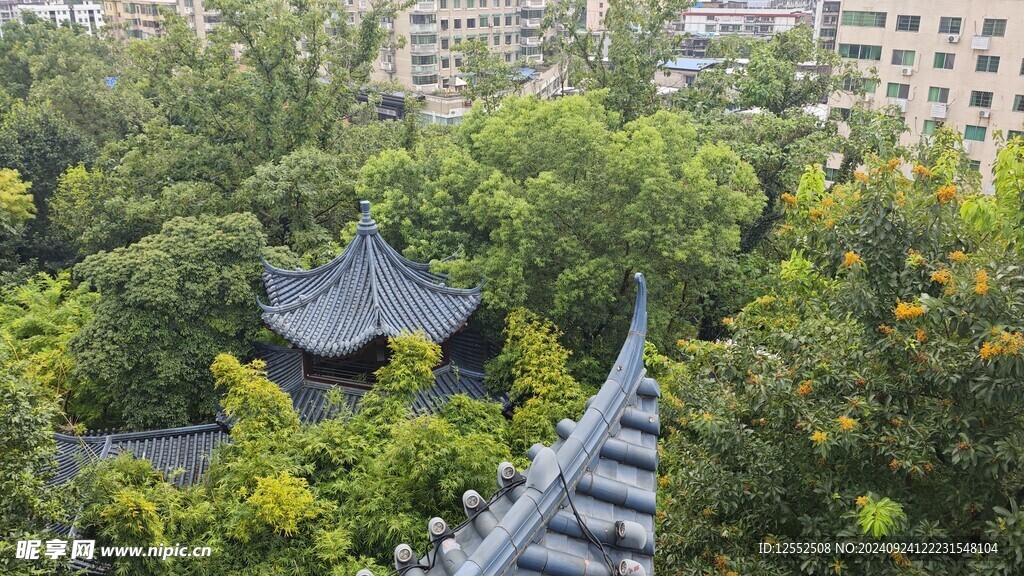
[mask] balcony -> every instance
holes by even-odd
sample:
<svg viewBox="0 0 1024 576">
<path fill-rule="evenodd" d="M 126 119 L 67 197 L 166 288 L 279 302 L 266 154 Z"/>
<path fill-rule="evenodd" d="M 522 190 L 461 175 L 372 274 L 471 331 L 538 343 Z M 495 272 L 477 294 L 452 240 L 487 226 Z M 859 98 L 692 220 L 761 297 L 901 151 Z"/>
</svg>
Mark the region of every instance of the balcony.
<svg viewBox="0 0 1024 576">
<path fill-rule="evenodd" d="M 410 47 L 410 51 L 412 54 L 423 55 L 435 54 L 439 51 L 436 44 L 411 44 Z"/>
<path fill-rule="evenodd" d="M 438 64 L 429 64 L 427 65 L 411 65 L 411 71 L 413 75 L 434 74 L 438 71 Z"/>
<path fill-rule="evenodd" d="M 520 36 L 520 45 L 522 46 L 533 47 L 540 46 L 541 42 L 541 37 L 528 37 Z"/>
<path fill-rule="evenodd" d="M 971 46 L 973 50 L 987 50 L 990 48 L 990 44 L 991 38 L 987 36 L 973 36 Z"/>
<path fill-rule="evenodd" d="M 530 19 L 521 19 L 520 24 L 521 28 L 528 29 L 539 29 L 541 25 L 541 18 L 532 18 Z"/>
<path fill-rule="evenodd" d="M 418 2 L 411 5 L 410 11 L 415 13 L 418 12 L 426 12 L 431 13 L 436 11 L 436 2 Z"/>
<path fill-rule="evenodd" d="M 395 62 L 383 62 L 379 65 L 381 65 L 381 70 L 385 72 L 392 73 L 395 71 Z"/>
<path fill-rule="evenodd" d="M 430 33 L 436 33 L 438 30 L 438 26 L 436 22 L 432 23 L 410 24 L 409 31 L 410 34 Z"/>
<path fill-rule="evenodd" d="M 546 3 L 545 0 L 520 0 L 520 8 L 531 8 L 535 9 L 540 8 L 544 8 Z"/>
<path fill-rule="evenodd" d="M 948 108 L 947 104 L 932 104 L 930 114 L 932 118 L 941 119 L 947 118 L 948 112 Z"/>
</svg>

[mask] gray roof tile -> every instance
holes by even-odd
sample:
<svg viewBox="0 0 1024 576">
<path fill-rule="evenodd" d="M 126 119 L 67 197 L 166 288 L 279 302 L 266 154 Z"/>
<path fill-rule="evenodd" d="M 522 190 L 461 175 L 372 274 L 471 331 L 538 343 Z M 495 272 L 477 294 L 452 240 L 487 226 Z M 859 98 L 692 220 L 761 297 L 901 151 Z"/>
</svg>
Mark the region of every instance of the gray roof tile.
<svg viewBox="0 0 1024 576">
<path fill-rule="evenodd" d="M 480 288 L 458 289 L 444 286 L 444 277 L 429 273 L 429 264 L 415 263 L 405 258 L 384 241 L 375 222 L 370 216 L 369 202 L 364 201 L 357 235 L 339 256 L 323 266 L 307 271 L 282 270 L 265 262 L 264 280 L 270 304 L 261 304 L 264 320 L 269 327 L 298 347 L 319 356 L 336 357 L 353 353 L 374 338 L 421 330 L 434 342 L 440 343 L 461 327 L 480 303 Z"/>
<path fill-rule="evenodd" d="M 538 573 L 553 576 L 625 575 L 642 576 L 653 572 L 659 390 L 656 382 L 646 376 L 642 358 L 646 331 L 646 289 L 642 275 L 637 274 L 638 294 L 629 333 L 609 376 L 597 395 L 589 400 L 580 422 L 562 421 L 557 428 L 559 439 L 550 447 L 536 445 L 528 453 L 534 463 L 522 476 L 507 462 L 498 467 L 498 491 L 486 502 L 472 490 L 463 495 L 468 519 L 452 529 L 439 517 L 427 523 L 432 547 L 421 560 L 404 544 L 395 549 L 395 568 L 406 576 L 531 576 Z"/>
</svg>

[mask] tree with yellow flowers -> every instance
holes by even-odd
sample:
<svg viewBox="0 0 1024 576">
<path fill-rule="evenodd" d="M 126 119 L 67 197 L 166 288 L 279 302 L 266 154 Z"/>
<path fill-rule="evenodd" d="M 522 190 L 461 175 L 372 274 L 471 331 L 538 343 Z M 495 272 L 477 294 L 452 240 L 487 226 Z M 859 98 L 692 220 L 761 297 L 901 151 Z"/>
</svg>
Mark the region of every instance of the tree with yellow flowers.
<svg viewBox="0 0 1024 576">
<path fill-rule="evenodd" d="M 773 241 L 790 256 L 775 268 L 775 287 L 727 320 L 728 341 L 705 343 L 681 341 L 676 349 L 649 353 L 652 368 L 666 391 L 658 550 L 661 574 L 717 573 L 758 574 L 1024 574 L 1024 463 L 1024 234 L 1024 140 L 1007 142 L 995 167 L 995 196 L 978 194 L 977 176 L 964 169 L 966 159 L 950 134 L 942 134 L 915 159 L 872 160 L 851 183 L 826 190 L 820 168 L 809 166 L 798 191 L 783 198 L 788 217 Z M 886 541 L 899 542 L 973 542 L 997 545 L 998 554 L 924 555 L 760 555 L 758 542 Z"/>
</svg>

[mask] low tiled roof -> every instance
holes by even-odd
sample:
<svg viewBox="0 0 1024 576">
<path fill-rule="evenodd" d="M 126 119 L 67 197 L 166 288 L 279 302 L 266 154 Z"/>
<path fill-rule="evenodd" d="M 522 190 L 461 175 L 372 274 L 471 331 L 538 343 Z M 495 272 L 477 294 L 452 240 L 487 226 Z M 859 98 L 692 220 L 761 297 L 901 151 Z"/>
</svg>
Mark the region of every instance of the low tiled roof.
<svg viewBox="0 0 1024 576">
<path fill-rule="evenodd" d="M 332 390 L 337 390 L 350 411 L 355 412 L 366 390 L 341 384 L 329 384 L 304 379 L 302 365 L 302 350 L 291 348 L 265 346 L 260 349 L 260 356 L 266 361 L 268 377 L 292 397 L 294 406 L 302 422 L 315 424 L 333 415 L 339 407 L 329 405 L 328 396 Z M 414 411 L 418 413 L 434 413 L 440 411 L 452 395 L 463 394 L 478 400 L 490 399 L 503 400 L 499 398 L 491 398 L 484 385 L 484 373 L 468 368 L 457 362 L 462 358 L 453 354 L 452 363 L 434 371 L 435 385 L 427 389 L 417 392 L 411 403 Z M 479 359 L 471 356 L 465 363 L 474 366 Z"/>
<path fill-rule="evenodd" d="M 421 330 L 433 341 L 440 344 L 463 325 L 481 301 L 480 288 L 458 289 L 445 286 L 445 278 L 429 272 L 429 264 L 415 263 L 403 257 L 381 237 L 376 223 L 370 216 L 370 203 L 361 202 L 362 215 L 356 236 L 339 256 L 323 266 L 308 271 L 279 269 L 265 262 L 264 280 L 270 304 L 261 304 L 265 324 L 297 347 L 319 356 L 336 357 L 353 353 L 374 338 Z"/>
<path fill-rule="evenodd" d="M 580 421 L 564 420 L 557 425 L 559 440 L 549 447 L 537 445 L 530 450 L 532 464 L 523 476 L 508 462 L 498 466 L 498 491 L 486 502 L 475 490 L 464 493 L 463 502 L 467 519 L 452 529 L 444 519 L 434 518 L 427 525 L 432 548 L 420 559 L 407 544 L 395 549 L 395 568 L 403 576 L 450 576 L 547 575 L 570 576 L 628 574 L 639 576 L 653 572 L 659 389 L 656 381 L 647 377 L 642 361 L 647 323 L 646 290 L 642 275 L 637 274 L 638 294 L 629 333 L 608 378 L 596 396 L 591 398 Z"/>
<path fill-rule="evenodd" d="M 166 473 L 171 481 L 180 486 L 192 485 L 208 470 L 210 457 L 215 446 L 228 439 L 228 433 L 220 424 L 204 424 L 193 426 L 140 432 L 120 433 L 97 436 L 78 436 L 53 434 L 58 450 L 56 472 L 50 480 L 51 484 L 60 484 L 76 476 L 84 466 L 92 462 L 127 452 L 150 461 L 155 468 Z"/>
</svg>

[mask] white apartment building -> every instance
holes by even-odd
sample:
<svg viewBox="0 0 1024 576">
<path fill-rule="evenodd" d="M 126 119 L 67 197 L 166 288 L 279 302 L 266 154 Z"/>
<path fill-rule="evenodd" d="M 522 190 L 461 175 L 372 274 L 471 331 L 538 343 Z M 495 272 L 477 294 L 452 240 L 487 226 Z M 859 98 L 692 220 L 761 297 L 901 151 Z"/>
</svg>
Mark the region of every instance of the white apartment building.
<svg viewBox="0 0 1024 576">
<path fill-rule="evenodd" d="M 22 2 L 0 2 L 0 24 L 10 21 L 23 19 L 23 13 L 31 13 L 43 20 L 52 22 L 59 25 L 70 22 L 78 24 L 87 29 L 90 34 L 96 34 L 104 25 L 104 13 L 102 5 L 92 2 L 55 2 L 51 1 L 37 2 Z"/>
<path fill-rule="evenodd" d="M 670 25 L 675 34 L 684 36 L 678 52 L 681 56 L 700 58 L 705 56 L 708 43 L 715 37 L 727 35 L 768 38 L 778 33 L 791 30 L 802 23 L 811 24 L 813 13 L 809 11 L 800 9 L 760 8 L 721 8 L 695 7 L 682 12 L 679 18 Z"/>
<path fill-rule="evenodd" d="M 543 58 L 541 48 L 543 38 L 542 21 L 546 0 L 420 0 L 398 14 L 394 21 L 381 23 L 389 30 L 389 38 L 375 67 L 374 80 L 395 82 L 414 92 L 422 94 L 454 94 L 469 81 L 460 72 L 464 57 L 457 48 L 460 42 L 471 40 L 483 42 L 492 52 L 500 55 L 506 63 L 540 64 Z M 369 9 L 368 0 L 348 0 L 349 23 L 356 26 Z"/>
<path fill-rule="evenodd" d="M 104 9 L 114 34 L 119 37 L 143 39 L 159 36 L 162 32 L 160 10 L 170 11 L 185 18 L 191 28 L 200 38 L 204 38 L 208 32 L 220 24 L 220 12 L 205 9 L 203 0 L 104 0 Z"/>
<path fill-rule="evenodd" d="M 965 149 L 987 185 L 991 180 L 991 169 L 997 150 L 996 132 L 1014 136 L 1024 131 L 1024 23 L 1024 0 L 948 0 L 941 2 L 925 0 L 843 0 L 840 4 L 839 21 L 836 34 L 836 47 L 841 57 L 856 62 L 864 74 L 863 95 L 852 92 L 841 93 L 830 98 L 830 107 L 841 112 L 859 103 L 877 109 L 893 105 L 903 117 L 909 130 L 903 138 L 905 144 L 917 143 L 943 125 L 953 126 L 963 136 Z M 831 168 L 838 167 L 841 158 L 835 157 L 828 162 Z M 877 72 L 877 81 L 870 79 L 873 70 Z"/>
</svg>

